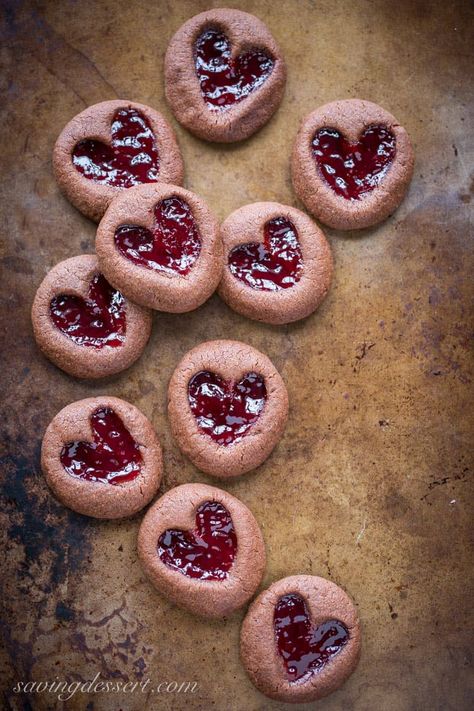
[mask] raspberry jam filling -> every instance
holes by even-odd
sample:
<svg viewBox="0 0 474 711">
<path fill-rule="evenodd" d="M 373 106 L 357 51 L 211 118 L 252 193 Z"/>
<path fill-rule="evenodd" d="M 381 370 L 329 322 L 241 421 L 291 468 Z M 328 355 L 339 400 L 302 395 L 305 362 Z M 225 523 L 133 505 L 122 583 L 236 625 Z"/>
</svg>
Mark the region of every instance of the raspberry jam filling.
<svg viewBox="0 0 474 711">
<path fill-rule="evenodd" d="M 264 227 L 264 243 L 250 243 L 237 246 L 230 252 L 228 262 L 231 273 L 252 288 L 265 291 L 275 291 L 292 287 L 300 280 L 302 269 L 302 256 L 300 247 L 298 242 L 296 229 L 290 221 L 282 217 L 278 217 L 267 222 Z"/>
<path fill-rule="evenodd" d="M 209 108 L 215 110 L 225 110 L 246 97 L 257 88 L 261 86 L 271 73 L 274 65 L 274 60 L 264 51 L 257 49 L 251 49 L 232 59 L 231 47 L 228 37 L 220 30 L 211 28 L 204 31 L 197 40 L 195 47 L 195 64 L 202 95 Z"/>
<path fill-rule="evenodd" d="M 325 180 L 336 193 L 348 200 L 355 200 L 377 187 L 389 170 L 395 157 L 396 147 L 396 140 L 394 134 L 384 125 L 375 125 L 367 128 L 362 134 L 358 143 L 350 143 L 338 130 L 331 128 L 323 128 L 316 133 L 312 143 L 312 151 L 318 165 L 321 174 Z"/>
<path fill-rule="evenodd" d="M 240 441 L 259 417 L 265 405 L 267 394 L 264 378 L 256 373 L 252 372 L 248 373 L 237 382 L 226 381 L 215 373 L 207 371 L 200 371 L 193 376 L 188 385 L 188 398 L 191 409 L 197 421 L 199 429 L 221 445 L 228 445 Z"/>
<path fill-rule="evenodd" d="M 163 563 L 172 568 L 191 578 L 206 580 L 223 580 L 227 577 L 237 552 L 237 539 L 232 520 L 230 514 L 222 504 L 214 501 L 208 501 L 199 506 L 196 512 L 196 529 L 192 531 L 169 529 L 162 533 L 158 541 L 158 554 Z"/>
<path fill-rule="evenodd" d="M 277 646 L 279 653 L 283 658 L 288 680 L 293 683 L 318 671 L 334 656 L 338 653 L 349 640 L 349 633 L 346 627 L 338 620 L 329 620 L 316 627 L 312 626 L 304 599 L 299 594 L 288 594 L 281 597 L 275 607 L 274 614 L 274 627 Z"/>
<path fill-rule="evenodd" d="M 126 326 L 125 303 L 123 295 L 110 285 L 102 274 L 98 274 L 92 280 L 89 287 L 89 296 L 87 300 L 75 295 L 65 294 L 54 297 L 50 304 L 50 314 L 53 322 L 58 329 L 78 345 L 93 347 L 99 349 L 105 346 L 118 347 L 125 341 Z"/>
<path fill-rule="evenodd" d="M 65 470 L 72 476 L 94 482 L 100 482 L 115 485 L 134 480 L 139 474 L 143 460 L 138 446 L 119 416 L 109 406 L 95 410 L 90 419 L 93 435 L 93 442 L 76 441 L 65 444 L 62 449 L 60 456 L 60 460 Z"/>
<path fill-rule="evenodd" d="M 158 181 L 159 167 L 159 158 L 154 134 L 147 119 L 138 110 L 131 108 L 122 108 L 115 113 L 111 126 L 111 145 L 105 144 L 98 140 L 86 139 L 79 142 L 75 145 L 72 154 L 72 161 L 77 170 L 88 179 L 118 188 L 128 188 L 138 184 L 154 182 Z"/>
<path fill-rule="evenodd" d="M 188 204 L 179 197 L 174 196 L 163 200 L 156 205 L 154 210 L 155 224 L 152 231 L 144 227 L 126 224 L 119 226 L 114 235 L 115 244 L 120 253 L 135 264 L 157 271 L 172 274 L 186 275 L 190 272 L 201 251 L 201 238 L 194 217 Z"/>
</svg>

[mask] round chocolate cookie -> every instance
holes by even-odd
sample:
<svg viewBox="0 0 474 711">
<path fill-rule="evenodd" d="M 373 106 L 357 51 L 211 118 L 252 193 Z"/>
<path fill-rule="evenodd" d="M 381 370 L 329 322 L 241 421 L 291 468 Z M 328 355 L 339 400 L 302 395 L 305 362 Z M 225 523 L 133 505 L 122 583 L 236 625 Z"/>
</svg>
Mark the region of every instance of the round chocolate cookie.
<svg viewBox="0 0 474 711">
<path fill-rule="evenodd" d="M 235 9 L 211 9 L 197 15 L 184 23 L 171 40 L 165 56 L 165 87 L 167 99 L 178 121 L 194 134 L 206 140 L 226 143 L 246 139 L 261 128 L 271 117 L 281 102 L 286 81 L 286 67 L 279 48 L 265 24 L 253 15 Z"/>
<path fill-rule="evenodd" d="M 182 184 L 183 178 L 183 161 L 173 130 L 162 115 L 146 105 L 124 100 L 112 100 L 92 105 L 74 117 L 64 128 L 56 142 L 53 154 L 53 168 L 58 185 L 73 205 L 89 218 L 99 221 L 113 198 L 122 190 L 139 184 L 160 181 Z"/>
<path fill-rule="evenodd" d="M 244 206 L 233 212 L 224 222 L 221 227 L 225 263 L 219 294 L 235 311 L 250 318 L 273 324 L 282 324 L 305 318 L 317 308 L 328 292 L 332 278 L 333 264 L 329 245 L 323 233 L 307 215 L 297 209 L 273 202 L 261 202 Z"/>
<path fill-rule="evenodd" d="M 359 660 L 361 645 L 361 632 L 357 611 L 352 601 L 342 589 L 333 583 L 320 577 L 305 575 L 296 575 L 279 580 L 259 595 L 250 607 L 241 627 L 241 656 L 242 662 L 253 684 L 268 697 L 285 702 L 313 702 L 337 690 L 354 671 Z"/>
<path fill-rule="evenodd" d="M 81 400 L 68 405 L 57 414 L 47 428 L 43 440 L 41 454 L 41 466 L 47 482 L 56 497 L 66 506 L 81 514 L 101 519 L 115 519 L 133 515 L 149 503 L 159 488 L 162 476 L 162 456 L 160 444 L 151 423 L 136 407 L 118 398 L 107 396 L 101 396 Z"/>
<path fill-rule="evenodd" d="M 127 368 L 140 357 L 150 336 L 152 320 L 150 311 L 129 301 L 110 285 L 100 270 L 95 255 L 81 255 L 62 261 L 50 270 L 37 290 L 32 307 L 32 322 L 35 339 L 42 352 L 57 366 L 68 373 L 79 378 L 98 378 L 117 373 Z"/>
<path fill-rule="evenodd" d="M 230 615 L 233 611 L 243 606 L 254 594 L 262 579 L 266 562 L 264 541 L 259 527 L 252 513 L 241 501 L 221 489 L 201 484 L 185 484 L 170 490 L 151 507 L 143 519 L 138 536 L 138 553 L 145 572 L 154 586 L 163 594 L 178 605 L 200 616 L 211 618 L 219 618 Z"/>
<path fill-rule="evenodd" d="M 96 234 L 96 249 L 101 269 L 111 283 L 136 303 L 162 311 L 181 313 L 195 309 L 210 297 L 217 287 L 222 274 L 222 250 L 217 221 L 203 200 L 193 193 L 177 186 L 158 183 L 151 185 L 142 185 L 123 192 L 114 199 L 100 223 Z"/>
<path fill-rule="evenodd" d="M 292 158 L 292 178 L 295 191 L 310 212 L 325 224 L 336 229 L 349 230 L 369 227 L 385 219 L 394 212 L 403 199 L 412 177 L 414 164 L 414 154 L 408 134 L 392 115 L 379 106 L 370 102 L 353 99 L 332 102 L 317 109 L 304 118 L 295 141 Z"/>
<path fill-rule="evenodd" d="M 218 340 L 199 344 L 185 355 L 173 373 L 168 390 L 168 412 L 172 432 L 179 446 L 197 468 L 216 477 L 225 478 L 237 476 L 256 468 L 265 461 L 281 438 L 286 423 L 288 411 L 288 397 L 285 385 L 280 375 L 267 357 L 252 347 L 241 342 L 226 340 Z"/>
</svg>

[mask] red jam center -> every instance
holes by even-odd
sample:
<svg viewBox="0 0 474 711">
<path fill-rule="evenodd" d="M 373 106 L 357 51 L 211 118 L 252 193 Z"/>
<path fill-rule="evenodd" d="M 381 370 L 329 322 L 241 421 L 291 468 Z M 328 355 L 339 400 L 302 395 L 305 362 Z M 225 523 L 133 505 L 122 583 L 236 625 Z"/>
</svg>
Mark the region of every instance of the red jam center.
<svg viewBox="0 0 474 711">
<path fill-rule="evenodd" d="M 119 251 L 128 259 L 138 265 L 157 271 L 185 275 L 189 273 L 201 251 L 201 238 L 194 217 L 188 204 L 178 197 L 171 197 L 163 200 L 155 206 L 155 225 L 152 231 L 136 225 L 121 225 L 115 232 L 115 243 Z"/>
<path fill-rule="evenodd" d="M 225 110 L 240 101 L 264 83 L 274 67 L 274 60 L 262 50 L 252 49 L 233 59 L 231 55 L 231 45 L 226 35 L 218 29 L 206 29 L 197 40 L 195 48 L 195 62 L 196 70 L 200 83 L 201 93 L 209 108 L 216 110 Z"/>
<path fill-rule="evenodd" d="M 387 127 L 380 125 L 375 125 L 367 128 L 362 135 L 358 143 L 350 143 L 338 130 L 331 128 L 323 128 L 316 133 L 312 143 L 312 150 L 320 171 L 325 180 L 337 194 L 349 200 L 355 200 L 377 187 L 387 173 L 394 159 L 396 150 L 396 140 L 394 135 Z"/>
<path fill-rule="evenodd" d="M 264 407 L 267 395 L 265 382 L 262 376 L 252 372 L 246 374 L 238 383 L 226 381 L 216 374 L 208 371 L 200 371 L 191 378 L 188 387 L 188 398 L 191 409 L 197 421 L 199 429 L 221 445 L 229 445 L 241 440 L 258 418 Z"/>
<path fill-rule="evenodd" d="M 280 217 L 267 222 L 264 227 L 264 243 L 249 243 L 235 247 L 229 254 L 229 267 L 232 274 L 252 288 L 267 291 L 275 291 L 292 287 L 300 280 L 302 269 L 302 256 L 295 227 L 289 220 Z"/>
<path fill-rule="evenodd" d="M 232 520 L 230 514 L 222 504 L 212 501 L 208 501 L 199 506 L 196 513 L 196 529 L 192 531 L 186 531 L 170 529 L 165 531 L 158 540 L 158 554 L 160 558 L 166 565 L 179 571 L 188 577 L 206 580 L 224 580 L 227 576 L 235 557 L 237 549 L 237 539 Z"/>
<path fill-rule="evenodd" d="M 159 165 L 159 158 L 154 134 L 146 118 L 139 112 L 132 108 L 124 108 L 118 110 L 114 116 L 111 126 L 111 145 L 104 144 L 100 141 L 92 139 L 83 140 L 76 144 L 72 153 L 72 161 L 77 170 L 86 178 L 118 188 L 128 188 L 138 184 L 154 182 L 158 181 Z"/>
<path fill-rule="evenodd" d="M 287 594 L 279 599 L 274 611 L 274 627 L 278 651 L 283 658 L 288 680 L 295 682 L 318 671 L 335 655 L 339 652 L 349 639 L 349 633 L 345 626 L 338 620 L 329 620 L 317 627 L 312 627 L 304 598 L 296 594 Z"/>
<path fill-rule="evenodd" d="M 89 298 L 85 300 L 78 296 L 65 294 L 52 298 L 50 305 L 50 314 L 55 326 L 77 344 L 92 347 L 99 349 L 107 345 L 114 347 L 122 345 L 125 339 L 126 327 L 125 304 L 122 294 L 111 286 L 102 274 L 97 274 L 91 282 L 89 289 Z"/>
<path fill-rule="evenodd" d="M 72 476 L 90 481 L 108 483 L 115 485 L 131 481 L 138 476 L 142 462 L 142 456 L 138 446 L 119 416 L 110 407 L 103 407 L 94 412 L 90 418 L 94 442 L 73 441 L 64 445 L 60 456 L 60 460 L 65 470 Z"/>
</svg>

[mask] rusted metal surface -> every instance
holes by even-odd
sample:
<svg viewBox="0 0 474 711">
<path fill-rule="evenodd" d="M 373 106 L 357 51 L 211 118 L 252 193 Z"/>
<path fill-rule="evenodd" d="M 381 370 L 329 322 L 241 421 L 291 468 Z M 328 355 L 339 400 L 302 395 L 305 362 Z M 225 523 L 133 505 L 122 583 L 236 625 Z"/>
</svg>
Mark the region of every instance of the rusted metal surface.
<svg viewBox="0 0 474 711">
<path fill-rule="evenodd" d="M 67 402 L 106 392 L 132 401 L 153 420 L 165 451 L 165 489 L 186 481 L 210 481 L 187 462 L 172 441 L 165 413 L 166 384 L 180 356 L 203 339 L 232 336 L 267 352 L 287 382 L 292 406 L 288 428 L 274 455 L 257 472 L 223 486 L 251 507 L 263 528 L 269 557 L 265 583 L 298 572 L 321 574 L 342 585 L 356 599 L 363 623 L 365 645 L 359 669 L 340 692 L 317 705 L 326 711 L 404 711 L 469 709 L 474 702 L 470 681 L 469 620 L 473 566 L 469 553 L 469 476 L 472 465 L 472 361 L 467 350 L 472 333 L 473 251 L 469 220 L 472 196 L 472 74 L 473 18 L 468 2 L 339 2 L 234 1 L 232 5 L 255 13 L 270 25 L 289 63 L 289 79 L 284 104 L 271 122 L 247 143 L 228 147 L 207 145 L 176 127 L 186 164 L 187 186 L 203 196 L 221 219 L 246 202 L 271 199 L 297 206 L 289 180 L 289 152 L 301 116 L 332 99 L 356 96 L 373 100 L 395 114 L 413 137 L 418 162 L 409 195 L 395 216 L 377 228 L 357 234 L 329 233 L 336 264 L 334 288 L 319 311 L 303 323 L 279 328 L 256 324 L 234 314 L 216 296 L 196 312 L 181 316 L 156 314 L 152 339 L 141 360 L 123 375 L 97 383 L 76 382 L 47 362 L 36 350 L 29 322 L 30 305 L 37 285 L 55 262 L 93 249 L 94 225 L 67 204 L 54 183 L 50 162 L 53 143 L 66 121 L 90 103 L 120 97 L 148 103 L 171 117 L 163 99 L 162 60 L 169 38 L 185 19 L 217 2 L 13 2 L 7 2 L 3 30 L 2 197 L 5 210 L 2 267 L 3 438 L 1 528 L 5 544 L 2 555 L 2 701 L 6 709 L 223 709 L 250 711 L 286 708 L 263 697 L 251 686 L 238 660 L 238 634 L 243 612 L 222 623 L 196 620 L 155 594 L 141 572 L 135 547 L 140 516 L 121 523 L 99 523 L 64 510 L 48 493 L 39 468 L 39 443 L 49 421 Z M 199 682 L 195 694 L 77 694 L 64 703 L 45 693 L 22 698 L 11 691 L 18 680 L 91 680 L 99 671 L 103 679 Z"/>
</svg>

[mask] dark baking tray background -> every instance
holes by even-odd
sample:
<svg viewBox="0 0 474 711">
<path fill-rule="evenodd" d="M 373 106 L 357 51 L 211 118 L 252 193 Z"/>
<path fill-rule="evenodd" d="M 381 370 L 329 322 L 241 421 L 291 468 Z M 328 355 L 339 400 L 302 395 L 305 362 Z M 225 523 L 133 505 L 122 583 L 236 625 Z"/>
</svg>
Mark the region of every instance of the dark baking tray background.
<svg viewBox="0 0 474 711">
<path fill-rule="evenodd" d="M 16 680 L 65 678 L 88 680 L 98 672 L 109 679 L 196 680 L 200 687 L 194 695 L 75 696 L 64 709 L 210 709 L 245 711 L 287 708 L 262 696 L 251 686 L 238 659 L 239 626 L 244 610 L 225 622 L 204 622 L 184 613 L 154 592 L 140 569 L 134 545 L 141 516 L 119 523 L 95 522 L 67 511 L 50 497 L 39 469 L 40 440 L 49 421 L 66 403 L 94 394 L 109 393 L 133 402 L 151 418 L 164 444 L 166 474 L 163 490 L 187 481 L 210 481 L 181 455 L 170 435 L 165 409 L 167 381 L 180 357 L 201 340 L 228 337 L 244 340 L 268 354 L 287 382 L 292 404 L 288 427 L 273 456 L 256 473 L 222 485 L 249 505 L 262 525 L 269 554 L 264 585 L 296 572 L 320 574 L 345 587 L 358 603 L 364 631 L 364 652 L 357 672 L 338 693 L 317 705 L 323 710 L 402 711 L 470 709 L 474 705 L 471 664 L 472 559 L 469 548 L 472 453 L 472 360 L 468 350 L 472 334 L 473 250 L 469 218 L 472 202 L 472 85 L 473 11 L 469 2 L 299 1 L 236 0 L 230 5 L 255 13 L 270 26 L 288 61 L 289 79 L 282 107 L 265 128 L 243 145 L 210 146 L 176 126 L 164 101 L 162 63 L 168 40 L 185 19 L 217 3 L 195 2 L 194 1 L 2 2 L 2 228 L 2 479 L 1 530 L 4 541 L 1 566 L 3 648 L 0 657 L 4 708 L 41 710 L 64 707 L 46 695 L 20 700 L 11 690 Z M 221 219 L 240 205 L 257 200 L 275 200 L 300 207 L 289 184 L 289 153 L 301 117 L 317 106 L 336 98 L 361 97 L 377 102 L 395 114 L 413 138 L 417 165 L 409 194 L 397 213 L 378 228 L 345 234 L 328 231 L 337 267 L 332 291 L 318 312 L 303 322 L 280 328 L 254 323 L 231 312 L 216 296 L 196 312 L 180 316 L 156 313 L 153 336 L 142 358 L 123 375 L 97 383 L 77 382 L 39 355 L 31 334 L 29 311 L 34 292 L 46 272 L 61 259 L 94 250 L 94 226 L 60 196 L 49 164 L 54 141 L 67 120 L 91 103 L 119 97 L 148 103 L 173 120 L 186 163 L 186 186 L 203 196 Z"/>
</svg>

